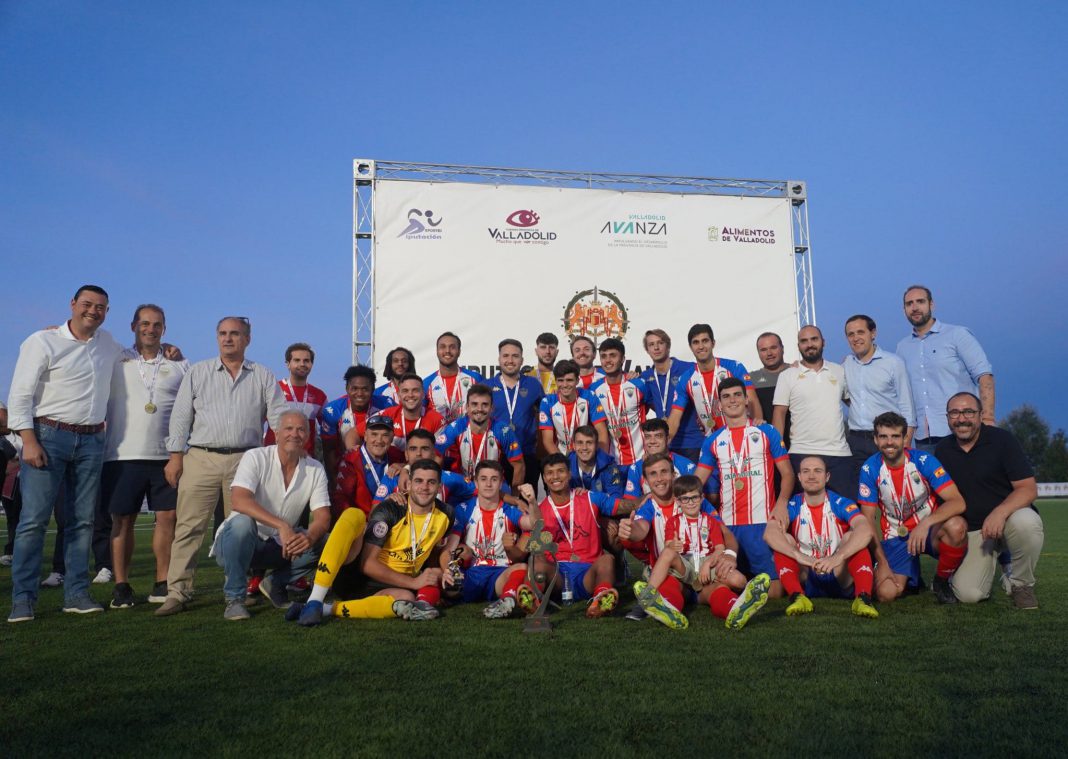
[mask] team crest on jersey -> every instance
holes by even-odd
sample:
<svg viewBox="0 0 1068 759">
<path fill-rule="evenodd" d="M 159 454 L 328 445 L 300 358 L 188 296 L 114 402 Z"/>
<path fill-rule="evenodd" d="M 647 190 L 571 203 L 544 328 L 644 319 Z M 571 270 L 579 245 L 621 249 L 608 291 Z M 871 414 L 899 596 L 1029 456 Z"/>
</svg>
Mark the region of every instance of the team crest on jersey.
<svg viewBox="0 0 1068 759">
<path fill-rule="evenodd" d="M 616 338 L 621 339 L 626 335 L 629 325 L 628 313 L 626 307 L 617 295 L 595 286 L 594 288 L 577 292 L 565 307 L 562 321 L 566 334 L 573 337 L 585 336 L 597 339 L 602 338 Z"/>
<path fill-rule="evenodd" d="M 544 423 L 548 421 L 548 417 L 544 411 L 539 411 L 539 421 Z"/>
<path fill-rule="evenodd" d="M 870 487 L 865 484 L 861 484 L 859 488 L 859 492 L 861 497 L 868 498 L 871 496 L 871 491 Z"/>
<path fill-rule="evenodd" d="M 378 486 L 376 490 L 376 498 L 384 498 L 388 493 L 387 486 L 383 484 Z"/>
<path fill-rule="evenodd" d="M 384 521 L 376 521 L 372 529 L 372 533 L 376 538 L 381 539 L 388 535 L 389 527 Z"/>
<path fill-rule="evenodd" d="M 436 441 L 438 445 L 444 445 L 447 441 L 447 439 L 445 435 L 441 435 L 437 436 Z"/>
</svg>

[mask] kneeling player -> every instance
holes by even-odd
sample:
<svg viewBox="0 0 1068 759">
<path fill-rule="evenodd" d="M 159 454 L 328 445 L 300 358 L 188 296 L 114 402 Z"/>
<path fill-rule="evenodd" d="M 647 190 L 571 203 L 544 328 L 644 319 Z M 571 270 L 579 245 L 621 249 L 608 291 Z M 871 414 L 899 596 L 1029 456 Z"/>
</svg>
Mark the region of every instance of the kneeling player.
<svg viewBox="0 0 1068 759">
<path fill-rule="evenodd" d="M 492 601 L 482 612 L 488 619 L 509 617 L 516 605 L 516 593 L 524 583 L 527 568 L 525 563 L 510 563 L 507 550 L 514 546 L 519 530 L 531 530 L 532 520 L 514 506 L 505 504 L 501 496 L 503 469 L 498 461 L 482 460 L 475 466 L 475 478 L 478 496 L 457 508 L 453 531 L 460 538 L 463 551 L 461 559 L 467 566 L 462 583 L 461 599 L 465 602 Z"/>
<path fill-rule="evenodd" d="M 966 509 L 963 497 L 941 464 L 932 454 L 903 447 L 908 424 L 904 418 L 892 411 L 877 416 L 873 422 L 875 442 L 880 451 L 867 460 L 861 469 L 859 483 L 859 502 L 864 513 L 870 520 L 880 540 L 875 542 L 876 574 L 876 596 L 881 601 L 892 601 L 909 589 L 918 589 L 921 583 L 919 555 L 924 552 L 938 559 L 933 587 L 937 601 L 946 605 L 958 602 L 948 581 L 962 562 L 967 549 L 967 525 L 962 516 Z M 876 523 L 876 513 L 881 511 L 881 519 Z"/>
<path fill-rule="evenodd" d="M 772 523 L 766 530 L 765 539 L 774 552 L 774 558 L 781 582 L 790 599 L 786 614 L 791 616 L 812 613 L 812 597 L 844 598 L 853 590 L 852 612 L 858 616 L 872 618 L 879 616 L 871 600 L 873 577 L 871 557 L 867 547 L 872 535 L 869 523 L 854 503 L 826 488 L 830 476 L 823 458 L 809 455 L 800 462 L 798 473 L 803 492 L 792 497 L 788 504 L 788 535 Z"/>
<path fill-rule="evenodd" d="M 451 585 L 453 579 L 447 571 L 450 545 L 455 545 L 457 539 L 450 537 L 444 549 L 437 546 L 446 538 L 452 522 L 452 508 L 435 498 L 439 490 L 441 469 L 434 460 L 424 459 L 411 464 L 411 482 L 407 504 L 387 500 L 375 507 L 366 522 L 359 562 L 363 582 L 357 599 L 324 605 L 323 599 L 359 538 L 352 535 L 355 528 L 362 527 L 362 520 L 356 516 L 351 523 L 339 519 L 321 555 L 312 595 L 306 604 L 291 606 L 286 618 L 307 626 L 317 625 L 325 614 L 348 618 L 390 618 L 395 616 L 410 620 L 426 620 L 440 616 L 435 604 L 440 602 L 442 584 Z M 362 518 L 362 511 L 348 508 L 342 516 L 355 512 Z M 436 560 L 437 567 L 425 568 L 431 560 Z"/>
<path fill-rule="evenodd" d="M 714 616 L 725 619 L 728 629 L 741 629 L 767 601 L 771 580 L 767 574 L 759 574 L 747 584 L 744 575 L 736 569 L 733 559 L 733 550 L 727 548 L 719 520 L 714 513 L 706 512 L 700 479 L 691 475 L 685 475 L 674 480 L 673 491 L 678 508 L 666 520 L 664 527 L 664 545 L 646 583 L 639 581 L 633 586 L 639 602 L 649 615 L 672 628 L 681 629 L 688 626 L 688 620 L 682 612 L 662 596 L 659 590 L 670 574 L 695 591 L 699 603 L 708 603 Z"/>
<path fill-rule="evenodd" d="M 557 548 L 556 554 L 536 560 L 535 571 L 550 577 L 559 573 L 560 581 L 556 595 L 562 595 L 564 585 L 569 586 L 575 600 L 591 599 L 586 612 L 587 617 L 595 618 L 610 613 L 618 603 L 618 592 L 614 587 L 614 557 L 603 550 L 597 515 L 620 516 L 630 511 L 634 504 L 603 493 L 571 490 L 569 461 L 565 455 L 553 452 L 542 461 L 542 475 L 549 495 L 539 504 L 541 517 Z"/>
</svg>

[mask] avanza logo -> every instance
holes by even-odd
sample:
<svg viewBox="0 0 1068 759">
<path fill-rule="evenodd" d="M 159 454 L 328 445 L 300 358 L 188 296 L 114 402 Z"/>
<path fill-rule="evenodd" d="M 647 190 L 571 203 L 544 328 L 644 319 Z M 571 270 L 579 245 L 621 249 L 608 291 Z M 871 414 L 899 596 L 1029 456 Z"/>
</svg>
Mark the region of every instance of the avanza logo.
<svg viewBox="0 0 1068 759">
<path fill-rule="evenodd" d="M 523 228 L 527 228 L 535 226 L 539 223 L 540 219 L 539 215 L 532 210 L 527 210 L 521 209 L 515 211 L 506 218 L 506 223 L 512 226 Z"/>
</svg>

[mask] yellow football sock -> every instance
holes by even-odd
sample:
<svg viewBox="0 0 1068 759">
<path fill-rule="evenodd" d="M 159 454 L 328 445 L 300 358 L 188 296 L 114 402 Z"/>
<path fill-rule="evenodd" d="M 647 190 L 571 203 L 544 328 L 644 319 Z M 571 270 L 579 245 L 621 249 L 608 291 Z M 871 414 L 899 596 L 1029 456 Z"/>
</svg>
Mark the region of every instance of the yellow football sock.
<svg viewBox="0 0 1068 759">
<path fill-rule="evenodd" d="M 389 596 L 372 596 L 366 598 L 335 603 L 333 607 L 332 612 L 335 617 L 349 618 L 384 619 L 395 617 L 392 608 L 395 599 Z"/>
<path fill-rule="evenodd" d="M 363 533 L 366 523 L 366 516 L 360 508 L 349 508 L 344 511 L 338 519 L 329 536 L 320 557 L 318 568 L 313 582 L 317 586 L 331 587 L 353 544 Z"/>
</svg>

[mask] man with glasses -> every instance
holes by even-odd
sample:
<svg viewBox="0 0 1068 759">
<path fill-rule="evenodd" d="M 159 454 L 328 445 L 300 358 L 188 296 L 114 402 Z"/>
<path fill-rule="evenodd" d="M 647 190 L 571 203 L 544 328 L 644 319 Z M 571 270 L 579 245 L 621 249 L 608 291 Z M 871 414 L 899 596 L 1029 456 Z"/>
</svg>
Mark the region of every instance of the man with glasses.
<svg viewBox="0 0 1068 759">
<path fill-rule="evenodd" d="M 172 412 L 167 443 L 170 458 L 165 468 L 166 481 L 178 489 L 177 520 L 167 581 L 168 598 L 156 612 L 156 616 L 169 616 L 184 611 L 193 594 L 193 579 L 205 531 L 221 494 L 227 516 L 231 509 L 231 486 L 243 452 L 261 446 L 264 419 L 275 429 L 286 407 L 285 399 L 273 373 L 264 366 L 246 359 L 245 352 L 251 341 L 251 326 L 247 318 L 230 316 L 219 320 L 216 330 L 220 356 L 194 364 L 180 385 Z"/>
<path fill-rule="evenodd" d="M 938 443 L 936 454 L 958 486 L 967 505 L 964 516 L 967 523 L 967 555 L 950 582 L 957 599 L 965 603 L 973 603 L 989 598 L 999 555 L 1003 550 L 1011 553 L 1011 597 L 1016 609 L 1037 609 L 1034 572 L 1044 541 L 1043 523 L 1033 504 L 1038 494 L 1034 473 L 1019 443 L 1010 432 L 983 423 L 984 405 L 978 396 L 968 392 L 962 392 L 950 397 L 945 412 L 954 435 Z"/>
</svg>

